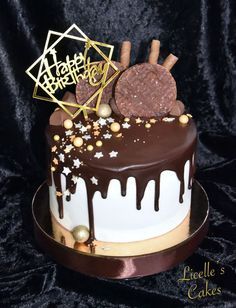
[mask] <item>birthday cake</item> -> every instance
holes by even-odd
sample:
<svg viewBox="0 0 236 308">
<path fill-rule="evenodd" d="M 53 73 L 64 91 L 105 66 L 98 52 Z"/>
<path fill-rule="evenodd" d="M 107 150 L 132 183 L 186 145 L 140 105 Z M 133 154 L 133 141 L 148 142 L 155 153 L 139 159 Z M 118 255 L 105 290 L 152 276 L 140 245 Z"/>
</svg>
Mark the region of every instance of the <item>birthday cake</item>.
<svg viewBox="0 0 236 308">
<path fill-rule="evenodd" d="M 185 113 L 183 103 L 177 100 L 176 82 L 169 71 L 178 59 L 171 54 L 162 65 L 157 64 L 159 49 L 159 41 L 153 41 L 148 63 L 137 64 L 129 67 L 130 42 L 123 43 L 119 62 L 113 62 L 121 73 L 104 89 L 100 105 L 95 113 L 88 113 L 86 118 L 81 113 L 73 120 L 62 110 L 55 110 L 51 116 L 47 136 L 51 151 L 50 159 L 49 188 L 50 210 L 54 232 L 63 244 L 67 240 L 63 234 L 69 234 L 70 247 L 91 245 L 97 241 L 122 243 L 142 241 L 157 237 L 167 233 L 179 226 L 190 215 L 192 185 L 195 168 L 195 155 L 197 134 L 195 125 L 191 115 Z M 75 94 L 66 91 L 63 101 L 83 104 L 84 100 L 92 95 L 94 90 L 83 80 L 77 84 Z"/>
</svg>

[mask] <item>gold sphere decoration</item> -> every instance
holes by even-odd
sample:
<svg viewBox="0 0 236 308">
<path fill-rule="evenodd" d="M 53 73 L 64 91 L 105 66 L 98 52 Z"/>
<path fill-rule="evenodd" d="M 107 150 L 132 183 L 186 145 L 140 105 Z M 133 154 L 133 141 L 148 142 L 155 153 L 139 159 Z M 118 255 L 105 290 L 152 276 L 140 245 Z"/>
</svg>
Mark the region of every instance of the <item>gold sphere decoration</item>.
<svg viewBox="0 0 236 308">
<path fill-rule="evenodd" d="M 54 141 L 59 141 L 60 140 L 60 136 L 58 135 L 54 135 L 53 137 Z"/>
<path fill-rule="evenodd" d="M 52 173 L 53 172 L 57 169 L 56 168 L 52 166 L 51 169 Z"/>
<path fill-rule="evenodd" d="M 129 122 L 131 120 L 127 117 L 125 117 L 124 120 L 124 122 Z"/>
<path fill-rule="evenodd" d="M 83 243 L 87 241 L 88 240 L 90 235 L 89 230 L 86 226 L 82 225 L 78 225 L 80 226 L 76 226 L 72 231 L 72 234 L 75 241 L 79 243 Z"/>
<path fill-rule="evenodd" d="M 179 121 L 180 123 L 185 125 L 186 124 L 189 122 L 189 117 L 186 115 L 182 115 L 179 117 Z"/>
<path fill-rule="evenodd" d="M 113 122 L 110 126 L 111 131 L 114 132 L 118 132 L 120 129 L 120 124 L 117 122 Z"/>
<path fill-rule="evenodd" d="M 68 119 L 66 119 L 63 124 L 64 126 L 64 128 L 69 129 L 71 129 L 73 127 L 73 123 L 72 120 Z"/>
<path fill-rule="evenodd" d="M 92 146 L 94 145 L 88 145 L 87 148 L 88 151 L 92 151 L 94 147 Z"/>
<path fill-rule="evenodd" d="M 75 137 L 73 141 L 74 146 L 77 147 L 81 147 L 83 144 L 83 139 L 80 137 Z"/>
<path fill-rule="evenodd" d="M 97 140 L 99 141 L 96 141 L 96 145 L 97 147 L 101 147 L 103 144 L 101 140 Z"/>
<path fill-rule="evenodd" d="M 103 104 L 100 104 L 96 113 L 98 117 L 106 118 L 110 116 L 112 112 L 112 111 L 111 107 L 107 104 L 101 103 Z"/>
<path fill-rule="evenodd" d="M 150 128 L 151 126 L 151 124 L 150 123 L 146 123 L 145 126 L 146 128 Z"/>
</svg>

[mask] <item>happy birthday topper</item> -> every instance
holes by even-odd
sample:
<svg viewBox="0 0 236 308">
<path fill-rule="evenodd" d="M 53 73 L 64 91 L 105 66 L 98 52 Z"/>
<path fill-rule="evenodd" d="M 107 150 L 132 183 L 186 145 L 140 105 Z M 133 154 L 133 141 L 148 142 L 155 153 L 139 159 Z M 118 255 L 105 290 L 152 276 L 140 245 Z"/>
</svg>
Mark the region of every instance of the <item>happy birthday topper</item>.
<svg viewBox="0 0 236 308">
<path fill-rule="evenodd" d="M 102 98 L 103 89 L 120 73 L 118 69 L 111 60 L 114 47 L 111 45 L 91 40 L 74 24 L 63 33 L 53 31 L 49 30 L 45 44 L 43 53 L 25 72 L 35 81 L 35 85 L 33 93 L 33 98 L 35 98 L 55 103 L 59 105 L 63 110 L 73 118 L 74 118 L 82 111 L 86 119 L 88 110 L 97 111 Z M 79 103 L 63 101 L 56 97 L 61 89 L 61 91 L 72 85 L 76 85 L 81 80 L 85 80 L 93 87 L 97 89 L 85 102 Z M 83 50 L 73 54 L 73 56 L 67 55 L 61 59 L 60 54 L 56 48 L 66 39 L 82 42 L 83 46 Z M 91 51 L 95 52 L 100 57 L 102 61 L 91 61 Z M 110 67 L 113 69 L 114 73 L 108 77 L 107 74 Z M 69 106 L 77 108 L 74 114 L 68 108 Z M 96 100 L 95 106 L 91 106 L 91 103 Z M 43 90 L 43 95 L 39 94 L 40 90 Z M 50 41 L 56 38 L 50 45 Z M 33 72 L 37 70 L 36 74 Z"/>
</svg>

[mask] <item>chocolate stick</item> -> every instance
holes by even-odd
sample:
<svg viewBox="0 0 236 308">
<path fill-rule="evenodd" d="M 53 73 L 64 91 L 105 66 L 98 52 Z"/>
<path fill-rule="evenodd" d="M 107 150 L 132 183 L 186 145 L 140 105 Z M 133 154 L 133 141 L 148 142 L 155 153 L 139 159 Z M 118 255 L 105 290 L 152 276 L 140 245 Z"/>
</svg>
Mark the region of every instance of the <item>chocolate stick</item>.
<svg viewBox="0 0 236 308">
<path fill-rule="evenodd" d="M 152 40 L 150 52 L 149 56 L 148 63 L 153 64 L 157 64 L 158 59 L 160 50 L 160 41 L 158 40 Z"/>
<path fill-rule="evenodd" d="M 129 41 L 123 41 L 122 44 L 120 58 L 120 62 L 122 65 L 122 66 L 126 68 L 129 67 L 130 63 L 130 58 L 131 46 L 131 42 Z"/>
<path fill-rule="evenodd" d="M 178 58 L 172 54 L 171 54 L 163 61 L 165 62 L 161 65 L 164 67 L 165 67 L 169 72 L 178 60 Z"/>
</svg>

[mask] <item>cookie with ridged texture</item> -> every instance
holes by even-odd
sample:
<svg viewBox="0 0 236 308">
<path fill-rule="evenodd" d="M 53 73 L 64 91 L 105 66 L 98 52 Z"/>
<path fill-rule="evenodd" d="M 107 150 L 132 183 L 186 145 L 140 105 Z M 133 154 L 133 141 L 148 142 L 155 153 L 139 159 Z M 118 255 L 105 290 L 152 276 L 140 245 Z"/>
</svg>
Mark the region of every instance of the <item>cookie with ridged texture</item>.
<svg viewBox="0 0 236 308">
<path fill-rule="evenodd" d="M 167 69 L 160 65 L 156 64 L 142 63 L 144 64 L 138 64 L 131 67 L 122 73 L 116 84 L 115 91 L 115 99 L 116 105 L 121 114 L 127 117 L 136 116 L 145 117 L 160 116 L 164 116 L 168 114 L 176 100 L 177 91 L 176 88 L 176 83 L 170 72 Z"/>
</svg>

